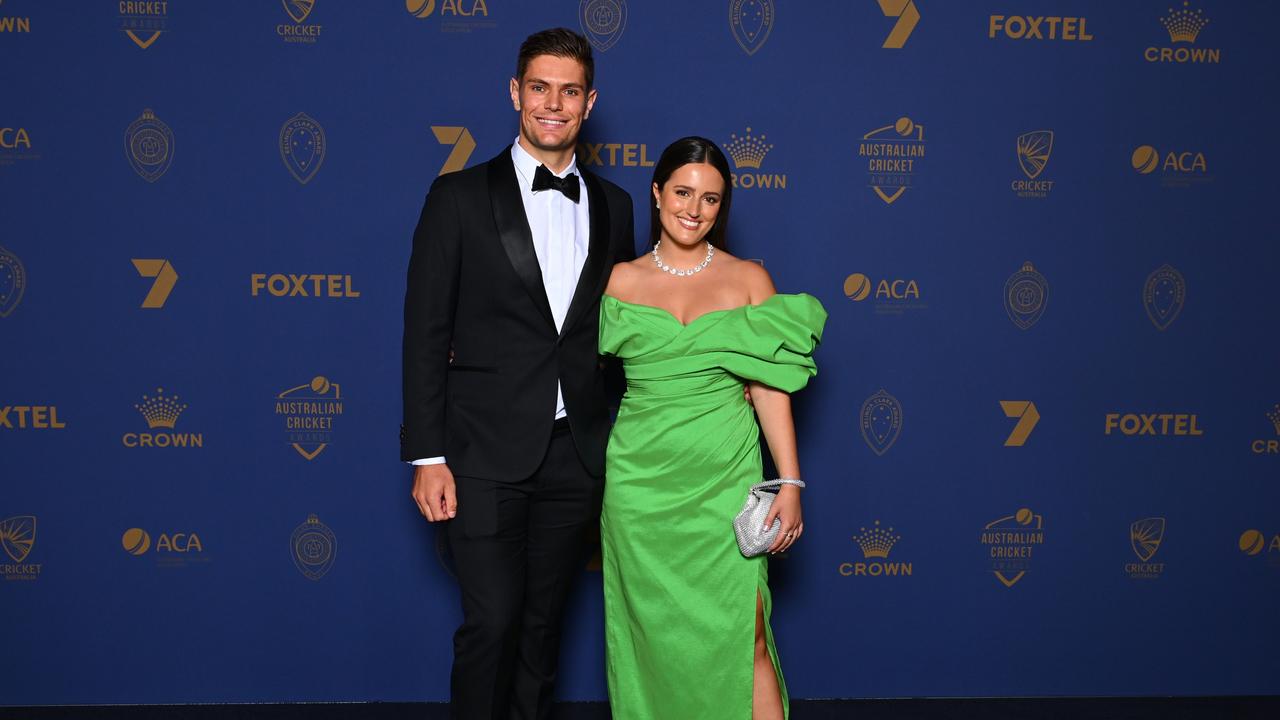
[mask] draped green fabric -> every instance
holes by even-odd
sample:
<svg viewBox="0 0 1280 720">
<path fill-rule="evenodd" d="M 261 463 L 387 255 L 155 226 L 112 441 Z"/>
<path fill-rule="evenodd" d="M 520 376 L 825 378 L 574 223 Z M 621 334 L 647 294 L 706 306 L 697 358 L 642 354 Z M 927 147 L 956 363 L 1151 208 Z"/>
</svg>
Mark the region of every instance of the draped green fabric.
<svg viewBox="0 0 1280 720">
<path fill-rule="evenodd" d="M 622 359 L 628 383 L 609 442 L 601 526 L 609 693 L 615 720 L 712 719 L 747 720 L 751 717 L 756 596 L 763 600 L 769 646 L 786 707 L 786 691 L 768 623 L 771 606 L 765 556 L 745 559 L 737 549 L 731 521 L 744 503 L 749 486 L 762 479 L 759 430 L 753 409 L 743 396 L 744 380 L 752 380 L 793 393 L 817 373 L 812 354 L 820 339 L 827 313 L 813 296 L 777 294 L 758 305 L 709 312 L 684 325 L 664 309 L 604 297 L 601 306 L 600 351 Z"/>
</svg>

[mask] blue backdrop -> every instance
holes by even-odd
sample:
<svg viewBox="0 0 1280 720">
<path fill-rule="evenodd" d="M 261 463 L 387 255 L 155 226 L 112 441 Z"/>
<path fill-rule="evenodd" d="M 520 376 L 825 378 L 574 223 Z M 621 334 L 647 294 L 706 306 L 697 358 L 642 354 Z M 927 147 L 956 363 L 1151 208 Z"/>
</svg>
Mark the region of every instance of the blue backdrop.
<svg viewBox="0 0 1280 720">
<path fill-rule="evenodd" d="M 863 0 L 830 3 L 448 0 L 80 3 L 0 1 L 0 546 L 0 605 L 7 620 L 0 701 L 6 704 L 445 699 L 458 595 L 431 528 L 418 516 L 398 450 L 401 307 L 411 234 L 426 190 L 438 172 L 489 159 L 517 134 L 506 88 L 521 39 L 555 24 L 588 30 L 596 46 L 598 98 L 579 159 L 632 192 L 644 238 L 651 166 L 668 141 L 701 134 L 725 145 L 738 175 L 730 249 L 765 264 L 781 290 L 816 294 L 831 312 L 814 382 L 797 398 L 808 533 L 790 556 L 774 562 L 775 628 L 792 695 L 803 697 L 1277 693 L 1280 688 L 1275 597 L 1280 588 L 1280 343 L 1276 336 L 1276 151 L 1266 132 L 1276 115 L 1276 4 L 1217 0 L 1120 2 Z M 560 691 L 566 699 L 603 699 L 600 574 L 587 569 L 569 618 Z"/>
</svg>

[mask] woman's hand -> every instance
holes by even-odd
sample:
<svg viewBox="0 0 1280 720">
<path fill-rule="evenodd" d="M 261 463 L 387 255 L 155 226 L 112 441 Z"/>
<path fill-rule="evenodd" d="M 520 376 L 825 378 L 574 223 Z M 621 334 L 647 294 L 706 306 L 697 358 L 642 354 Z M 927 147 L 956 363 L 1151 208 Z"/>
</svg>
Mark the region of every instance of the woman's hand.
<svg viewBox="0 0 1280 720">
<path fill-rule="evenodd" d="M 770 528 L 776 518 L 781 519 L 781 527 L 779 533 L 767 552 L 774 554 L 787 551 L 803 532 L 802 514 L 800 496 L 800 488 L 794 485 L 783 485 L 777 495 L 765 520 L 764 529 Z"/>
</svg>

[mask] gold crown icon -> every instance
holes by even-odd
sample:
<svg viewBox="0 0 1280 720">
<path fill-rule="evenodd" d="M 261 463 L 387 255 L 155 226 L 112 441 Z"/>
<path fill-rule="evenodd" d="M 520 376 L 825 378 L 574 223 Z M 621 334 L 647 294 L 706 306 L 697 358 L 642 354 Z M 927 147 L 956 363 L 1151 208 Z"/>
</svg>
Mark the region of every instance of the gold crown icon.
<svg viewBox="0 0 1280 720">
<path fill-rule="evenodd" d="M 142 403 L 134 406 L 146 420 L 149 428 L 164 428 L 173 429 L 180 415 L 188 406 L 180 402 L 178 396 L 164 397 L 162 388 L 157 388 L 155 397 L 144 395 Z"/>
<path fill-rule="evenodd" d="M 1181 42 L 1194 43 L 1201 29 L 1210 22 L 1202 16 L 1202 10 L 1191 11 L 1188 7 L 1189 2 L 1184 1 L 1183 9 L 1175 11 L 1170 7 L 1168 16 L 1159 20 L 1168 32 L 1172 42 Z"/>
<path fill-rule="evenodd" d="M 901 537 L 893 533 L 893 528 L 889 528 L 887 531 L 879 527 L 880 522 L 876 520 L 870 532 L 865 528 L 860 528 L 860 534 L 853 537 L 854 541 L 860 546 L 865 559 L 876 558 L 887 558 L 892 548 Z"/>
<path fill-rule="evenodd" d="M 765 135 L 761 135 L 757 138 L 751 135 L 751 128 L 747 127 L 745 136 L 740 137 L 735 134 L 731 134 L 731 141 L 723 145 L 732 158 L 736 167 L 760 168 L 765 156 L 775 146 L 767 143 Z"/>
<path fill-rule="evenodd" d="M 1272 411 L 1267 412 L 1267 417 L 1274 425 L 1277 435 L 1280 435 L 1280 403 L 1277 403 Z"/>
</svg>

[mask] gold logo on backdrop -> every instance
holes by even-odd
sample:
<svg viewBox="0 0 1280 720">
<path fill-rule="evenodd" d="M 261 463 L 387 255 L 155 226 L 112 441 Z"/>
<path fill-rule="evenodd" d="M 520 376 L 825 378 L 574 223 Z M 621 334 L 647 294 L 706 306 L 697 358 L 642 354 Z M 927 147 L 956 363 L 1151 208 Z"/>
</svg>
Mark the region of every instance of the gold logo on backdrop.
<svg viewBox="0 0 1280 720">
<path fill-rule="evenodd" d="M 1144 59 L 1149 62 L 1194 63 L 1220 64 L 1220 49 L 1215 48 L 1211 49 L 1185 46 L 1195 44 L 1201 31 L 1210 23 L 1201 9 L 1191 10 L 1189 2 L 1184 0 L 1181 10 L 1169 8 L 1166 16 L 1160 19 L 1160 23 L 1168 33 L 1170 43 L 1178 47 L 1147 47 L 1144 52 Z"/>
<path fill-rule="evenodd" d="M 1024 445 L 1040 418 L 1037 408 L 1032 401 L 1007 401 L 1001 400 L 1000 405 L 1006 417 L 1019 419 L 1004 443 L 1004 447 L 1020 447 Z"/>
<path fill-rule="evenodd" d="M 600 143 L 582 142 L 577 147 L 577 163 L 584 166 L 633 167 L 653 167 L 655 162 L 648 157 L 647 144 L 621 143 Z"/>
<path fill-rule="evenodd" d="M 318 171 L 325 157 L 327 145 L 323 128 L 315 120 L 304 113 L 299 113 L 284 123 L 279 134 L 279 145 L 281 157 L 290 174 L 300 183 L 306 185 Z"/>
<path fill-rule="evenodd" d="M 729 24 L 732 35 L 742 49 L 749 56 L 758 51 L 766 42 L 774 26 L 775 10 L 773 0 L 729 0 Z"/>
<path fill-rule="evenodd" d="M 142 308 L 155 309 L 163 308 L 179 277 L 172 265 L 165 259 L 140 259 L 134 258 L 132 262 L 140 277 L 156 278 L 141 305 Z"/>
<path fill-rule="evenodd" d="M 173 432 L 181 415 L 188 407 L 176 394 L 168 396 L 164 394 L 163 388 L 157 388 L 154 396 L 144 394 L 141 401 L 133 406 L 145 420 L 148 429 L 157 432 L 127 432 L 122 437 L 122 445 L 131 448 L 203 448 L 203 433 L 187 433 Z"/>
<path fill-rule="evenodd" d="M 27 277 L 24 265 L 16 255 L 0 246 L 0 318 L 8 317 L 19 305 L 24 295 L 27 283 Z"/>
<path fill-rule="evenodd" d="M 34 548 L 37 518 L 32 515 L 22 515 L 0 520 L 0 545 L 12 563 L 0 563 L 0 573 L 6 581 L 35 581 L 41 573 L 43 564 L 25 562 Z"/>
<path fill-rule="evenodd" d="M 172 162 L 175 149 L 174 135 L 168 126 L 157 118 L 152 110 L 148 109 L 126 129 L 125 144 L 127 156 L 131 166 L 137 174 L 148 182 L 154 182 L 166 173 Z"/>
<path fill-rule="evenodd" d="M 1250 529 L 1241 534 L 1238 540 L 1238 549 L 1247 556 L 1257 556 L 1265 553 L 1268 563 L 1273 567 L 1280 567 L 1280 533 L 1275 534 L 1268 540 L 1264 533 L 1255 529 Z"/>
<path fill-rule="evenodd" d="M 405 4 L 407 12 L 418 19 L 429 17 L 435 9 L 436 4 L 436 0 L 406 0 Z"/>
<path fill-rule="evenodd" d="M 845 279 L 843 287 L 845 296 L 855 302 L 861 302 L 874 294 L 875 314 L 901 316 L 910 311 L 928 310 L 928 304 L 921 301 L 921 293 L 918 282 L 913 279 L 891 278 L 883 278 L 877 281 L 862 273 L 853 273 Z"/>
<path fill-rule="evenodd" d="M 140 556 L 146 553 L 150 549 L 151 543 L 151 538 L 148 532 L 140 528 L 132 528 L 125 531 L 121 539 L 121 543 L 124 550 L 128 553 L 135 556 Z"/>
<path fill-rule="evenodd" d="M 284 417 L 289 443 L 307 461 L 313 460 L 332 442 L 333 421 L 336 416 L 343 414 L 344 404 L 339 383 L 331 383 L 325 376 L 316 376 L 308 383 L 283 391 L 275 397 L 275 414 Z"/>
<path fill-rule="evenodd" d="M 1125 564 L 1125 572 L 1132 579 L 1157 579 L 1163 574 L 1164 562 L 1151 562 L 1162 543 L 1166 527 L 1166 519 L 1159 517 L 1136 520 L 1130 526 L 1130 539 L 1132 548 L 1140 562 Z"/>
<path fill-rule="evenodd" d="M 1149 275 L 1144 283 L 1142 299 L 1148 317 L 1158 330 L 1165 331 L 1179 315 L 1185 303 L 1186 283 L 1181 273 L 1168 264 L 1164 264 Z"/>
<path fill-rule="evenodd" d="M 1081 17 L 1037 16 L 1015 16 L 989 15 L 988 38 L 993 39 L 997 37 L 997 33 L 1001 33 L 1008 38 L 1018 40 L 1092 41 L 1094 37 L 1087 32 L 1087 18 Z"/>
<path fill-rule="evenodd" d="M 156 535 L 154 546 L 152 544 L 152 535 L 144 529 L 135 527 L 125 531 L 121 538 L 121 544 L 125 552 L 134 556 L 143 556 L 154 547 L 153 554 L 157 566 L 174 568 L 206 563 L 210 560 L 204 553 L 203 542 L 196 532 L 161 532 Z"/>
<path fill-rule="evenodd" d="M 1026 179 L 1016 179 L 1011 182 L 1011 188 L 1018 197 L 1027 198 L 1046 198 L 1053 187 L 1055 181 L 1045 178 L 1040 178 L 1050 159 L 1054 141 L 1054 133 L 1050 130 L 1040 130 L 1021 134 L 1016 140 L 1016 157 Z"/>
<path fill-rule="evenodd" d="M 980 544 L 987 547 L 993 573 L 1003 586 L 1011 587 L 1023 578 L 1029 569 L 1034 548 L 1043 544 L 1043 517 L 1027 508 L 1021 508 L 1013 515 L 1002 517 L 987 524 L 981 534 Z"/>
<path fill-rule="evenodd" d="M 1038 322 L 1046 307 L 1048 290 L 1047 282 L 1043 276 L 1037 272 L 1031 262 L 1027 260 L 1019 271 L 1010 276 L 1004 287 L 1004 305 L 1007 313 L 1013 323 L 1021 330 L 1027 330 Z"/>
<path fill-rule="evenodd" d="M 349 274 L 317 274 L 251 273 L 251 296 L 258 297 L 263 290 L 274 297 L 300 297 L 350 299 L 361 297 L 361 292 L 353 289 L 353 277 Z"/>
<path fill-rule="evenodd" d="M 30 17 L 24 17 L 6 16 L 0 18 L 0 33 L 30 33 Z"/>
<path fill-rule="evenodd" d="M 278 35 L 287 43 L 293 43 L 312 44 L 316 43 L 322 31 L 322 26 L 317 24 L 304 24 L 314 9 L 316 0 L 281 0 L 282 5 L 289 18 L 293 21 L 292 24 L 286 23 L 277 24 L 275 29 Z"/>
<path fill-rule="evenodd" d="M 429 18 L 439 8 L 437 17 L 440 21 L 436 28 L 443 33 L 469 33 L 476 29 L 491 29 L 497 25 L 487 21 L 489 14 L 486 0 L 421 0 L 405 0 L 405 8 L 409 15 L 420 20 Z"/>
<path fill-rule="evenodd" d="M 867 158 L 868 184 L 886 204 L 892 204 L 908 189 L 913 186 L 916 162 L 925 156 L 924 126 L 917 124 L 905 115 L 891 125 L 880 127 L 865 134 L 859 146 L 859 157 Z"/>
<path fill-rule="evenodd" d="M 7 429 L 65 429 L 67 424 L 58 419 L 58 406 L 30 405 L 13 406 L 0 406 L 0 428 Z"/>
<path fill-rule="evenodd" d="M 1111 435 L 1114 429 L 1127 436 L 1203 436 L 1203 430 L 1199 427 L 1198 414 L 1192 413 L 1107 413 L 1105 417 L 1104 434 Z"/>
<path fill-rule="evenodd" d="M 1273 425 L 1277 438 L 1259 439 L 1252 441 L 1251 445 L 1251 449 L 1254 454 L 1280 454 L 1280 403 L 1276 403 L 1272 410 L 1266 413 L 1267 418 Z"/>
<path fill-rule="evenodd" d="M 33 150 L 30 132 L 25 127 L 0 127 L 0 167 L 10 166 L 20 161 L 40 160 L 40 154 Z"/>
<path fill-rule="evenodd" d="M 1212 177 L 1208 175 L 1207 160 L 1203 152 L 1189 151 L 1172 151 L 1165 153 L 1162 160 L 1160 152 L 1152 145 L 1142 145 L 1135 149 L 1130 158 L 1131 166 L 1138 174 L 1149 175 L 1159 170 L 1162 185 L 1166 187 L 1190 187 L 1196 184 L 1212 181 Z"/>
<path fill-rule="evenodd" d="M 295 23 L 301 23 L 305 21 L 312 11 L 315 4 L 315 0 L 281 0 L 286 11 Z"/>
<path fill-rule="evenodd" d="M 878 0 L 881 11 L 885 16 L 897 18 L 896 22 L 882 45 L 882 48 L 899 49 L 903 47 L 921 18 L 920 14 L 913 0 Z"/>
<path fill-rule="evenodd" d="M 442 175 L 463 169 L 477 145 L 467 127 L 447 126 L 431 126 L 431 130 L 440 144 L 454 147 L 437 175 Z"/>
<path fill-rule="evenodd" d="M 852 538 L 862 552 L 863 561 L 841 563 L 837 569 L 842 576 L 868 576 L 872 577 L 893 576 L 912 576 L 914 565 L 910 562 L 887 562 L 890 552 L 901 538 L 892 527 L 883 529 L 879 520 L 875 520 L 872 529 L 861 527 L 859 533 Z"/>
<path fill-rule="evenodd" d="M 740 137 L 735 133 L 731 135 L 731 141 L 722 145 L 732 160 L 738 172 L 731 173 L 732 186 L 736 189 L 787 189 L 787 175 L 777 173 L 743 172 L 743 170 L 756 171 L 761 169 L 766 156 L 775 146 L 766 141 L 766 135 L 753 136 L 751 127 L 747 127 L 744 135 Z"/>
<path fill-rule="evenodd" d="M 877 455 L 883 455 L 891 448 L 900 435 L 902 429 L 903 413 L 902 406 L 896 398 L 881 389 L 866 400 L 861 407 L 859 414 L 860 429 L 866 443 Z"/>
<path fill-rule="evenodd" d="M 308 579 L 318 581 L 329 572 L 336 558 L 336 537 L 329 527 L 322 523 L 315 514 L 310 514 L 305 522 L 296 527 L 291 536 L 290 545 L 295 566 Z"/>
<path fill-rule="evenodd" d="M 579 0 L 579 20 L 583 33 L 595 49 L 602 52 L 606 51 L 615 45 L 624 32 L 628 15 L 627 0 Z"/>
<path fill-rule="evenodd" d="M 118 3 L 120 25 L 119 30 L 123 32 L 141 49 L 148 49 L 167 29 L 167 2 L 146 0 L 126 0 Z"/>
</svg>

